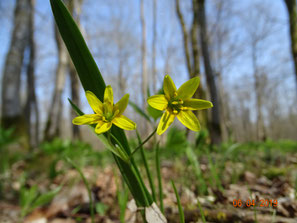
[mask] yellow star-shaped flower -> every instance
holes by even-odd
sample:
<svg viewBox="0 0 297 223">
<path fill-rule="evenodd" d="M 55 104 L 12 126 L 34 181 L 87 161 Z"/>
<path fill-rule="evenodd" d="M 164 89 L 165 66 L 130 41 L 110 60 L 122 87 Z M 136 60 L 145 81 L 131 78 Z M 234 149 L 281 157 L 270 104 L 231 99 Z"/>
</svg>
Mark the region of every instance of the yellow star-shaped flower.
<svg viewBox="0 0 297 223">
<path fill-rule="evenodd" d="M 104 93 L 104 100 L 103 104 L 91 91 L 86 91 L 86 97 L 89 104 L 95 113 L 96 114 L 88 114 L 77 117 L 73 119 L 72 123 L 76 125 L 82 125 L 86 124 L 88 125 L 92 124 L 96 124 L 95 131 L 98 135 L 107 131 L 111 128 L 112 124 L 114 124 L 120 128 L 127 130 L 132 130 L 136 129 L 136 124 L 132 121 L 123 115 L 122 115 L 128 104 L 129 94 L 124 95 L 121 100 L 119 100 L 114 106 L 113 99 L 113 91 L 111 86 L 107 86 Z"/>
<path fill-rule="evenodd" d="M 156 132 L 160 135 L 163 134 L 166 130 L 172 123 L 176 116 L 181 123 L 191 130 L 196 131 L 200 131 L 200 124 L 197 118 L 191 110 L 199 110 L 208 108 L 213 107 L 213 104 L 209 101 L 199 99 L 195 99 L 191 98 L 196 91 L 199 85 L 199 77 L 193 78 L 186 82 L 177 90 L 175 85 L 170 76 L 166 75 L 164 78 L 163 86 L 164 94 L 155 95 L 148 98 L 147 103 L 152 107 L 158 110 L 165 111 L 162 116 Z"/>
</svg>

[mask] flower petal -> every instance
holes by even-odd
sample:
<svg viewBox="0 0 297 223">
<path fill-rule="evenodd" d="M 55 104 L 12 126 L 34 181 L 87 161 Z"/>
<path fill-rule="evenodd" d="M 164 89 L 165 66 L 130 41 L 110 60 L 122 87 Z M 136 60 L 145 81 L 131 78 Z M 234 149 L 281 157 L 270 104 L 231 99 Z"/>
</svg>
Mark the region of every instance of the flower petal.
<svg viewBox="0 0 297 223">
<path fill-rule="evenodd" d="M 95 133 L 100 134 L 101 134 L 107 131 L 111 128 L 112 124 L 111 122 L 102 122 L 98 123 L 95 129 Z"/>
<path fill-rule="evenodd" d="M 179 98 L 183 100 L 188 99 L 192 97 L 196 91 L 199 85 L 200 80 L 199 77 L 196 77 L 189 80 L 182 85 L 180 87 L 177 91 L 177 94 Z"/>
<path fill-rule="evenodd" d="M 166 96 L 168 100 L 173 97 L 176 91 L 176 87 L 173 81 L 169 75 L 167 75 L 164 77 L 163 88 L 165 95 Z"/>
<path fill-rule="evenodd" d="M 181 123 L 191 130 L 194 131 L 199 131 L 200 129 L 200 124 L 197 118 L 194 114 L 193 112 L 189 111 L 180 111 L 177 117 Z"/>
<path fill-rule="evenodd" d="M 89 104 L 95 113 L 100 114 L 104 113 L 103 112 L 103 105 L 101 101 L 97 98 L 95 94 L 90 91 L 86 91 L 85 94 Z"/>
<path fill-rule="evenodd" d="M 136 129 L 136 123 L 135 123 L 126 117 L 122 115 L 115 117 L 112 121 L 113 125 L 114 124 L 120 128 L 127 130 L 132 130 Z"/>
<path fill-rule="evenodd" d="M 116 104 L 114 109 L 118 109 L 119 111 L 119 115 L 121 115 L 125 110 L 128 104 L 129 98 L 129 94 L 125 94 Z"/>
<path fill-rule="evenodd" d="M 175 115 L 171 114 L 171 113 L 167 111 L 165 112 L 164 112 L 160 120 L 160 122 L 157 129 L 157 134 L 161 135 L 162 134 L 166 131 L 166 130 L 172 123 L 174 121 Z"/>
<path fill-rule="evenodd" d="M 109 85 L 107 86 L 106 86 L 104 94 L 104 103 L 111 103 L 109 104 L 113 105 L 113 91 L 111 86 Z"/>
<path fill-rule="evenodd" d="M 209 108 L 213 107 L 213 105 L 210 101 L 198 99 L 187 99 L 189 100 L 185 100 L 183 104 L 183 108 L 187 110 L 200 110 Z"/>
<path fill-rule="evenodd" d="M 93 124 L 100 122 L 101 118 L 101 116 L 97 114 L 87 114 L 85 115 L 79 116 L 73 119 L 72 122 L 72 123 L 76 125 Z"/>
<path fill-rule="evenodd" d="M 161 111 L 166 109 L 168 105 L 168 101 L 165 96 L 166 95 L 160 94 L 162 95 L 155 95 L 148 98 L 147 101 L 150 106 L 158 110 L 162 110 Z"/>
</svg>

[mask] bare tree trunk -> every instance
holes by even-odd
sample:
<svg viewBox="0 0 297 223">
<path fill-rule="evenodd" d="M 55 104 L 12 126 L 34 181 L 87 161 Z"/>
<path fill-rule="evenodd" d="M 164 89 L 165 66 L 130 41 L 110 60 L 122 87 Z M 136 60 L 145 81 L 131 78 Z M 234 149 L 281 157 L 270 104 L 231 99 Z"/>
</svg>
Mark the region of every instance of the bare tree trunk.
<svg viewBox="0 0 297 223">
<path fill-rule="evenodd" d="M 211 100 L 214 105 L 214 106 L 211 110 L 211 119 L 209 125 L 211 139 L 212 143 L 217 144 L 221 143 L 221 132 L 220 113 L 218 96 L 217 87 L 215 81 L 215 76 L 212 69 L 209 52 L 208 45 L 208 41 L 206 24 L 205 7 L 205 0 L 196 0 L 197 2 L 198 8 L 197 6 L 198 14 L 198 21 L 200 29 L 199 31 L 200 35 L 201 46 L 204 64 L 207 81 L 207 84 L 209 89 Z"/>
<path fill-rule="evenodd" d="M 30 0 L 31 13 L 29 19 L 29 44 L 28 46 L 30 53 L 29 63 L 27 67 L 27 99 L 25 108 L 25 112 L 27 119 L 27 128 L 29 140 L 30 147 L 33 148 L 38 146 L 39 142 L 39 115 L 38 106 L 35 89 L 36 89 L 35 84 L 35 54 L 36 48 L 35 50 L 34 29 L 34 16 L 35 0 Z"/>
<path fill-rule="evenodd" d="M 147 90 L 148 84 L 147 77 L 146 52 L 146 26 L 144 14 L 144 0 L 140 0 L 140 18 L 141 22 L 142 38 L 141 54 L 142 74 L 142 90 L 143 104 L 143 108 L 146 109 L 147 103 L 146 104 L 147 96 Z"/>
<path fill-rule="evenodd" d="M 20 97 L 20 79 L 23 62 L 24 54 L 25 49 L 28 43 L 29 35 L 29 20 L 31 12 L 30 0 L 17 0 L 15 9 L 14 14 L 14 26 L 10 44 L 9 50 L 7 54 L 5 63 L 4 67 L 2 85 L 2 113 L 1 122 L 3 127 L 6 128 L 15 127 L 15 135 L 26 135 L 25 120 L 22 111 Z"/>
<path fill-rule="evenodd" d="M 192 20 L 191 35 L 192 50 L 193 62 L 193 66 L 191 73 L 189 73 L 190 78 L 197 76 L 201 77 L 200 72 L 200 59 L 198 41 L 198 5 L 196 0 L 192 0 L 193 22 Z M 202 111 L 197 111 L 195 114 L 199 116 L 199 119 L 202 125 L 203 126 L 207 126 L 208 120 L 208 115 L 207 110 L 200 110 Z M 197 98 L 206 99 L 206 95 L 201 82 L 200 83 L 198 89 L 194 94 L 194 98 Z"/>
<path fill-rule="evenodd" d="M 118 83 L 120 91 L 120 95 L 124 95 L 126 87 L 126 81 L 123 74 L 123 65 L 124 65 L 123 61 L 123 57 L 120 56 L 119 58 L 120 58 L 119 64 L 118 75 L 118 79 L 119 83 Z"/>
<path fill-rule="evenodd" d="M 53 96 L 47 121 L 44 134 L 44 139 L 47 140 L 51 140 L 55 137 L 59 135 L 60 131 L 60 124 L 62 112 L 62 104 L 61 95 L 62 95 L 65 83 L 66 74 L 68 62 L 68 54 L 66 48 L 58 31 L 56 25 L 55 28 L 55 34 L 56 42 L 58 50 L 58 64 L 56 70 L 56 74 L 55 87 Z"/>
<path fill-rule="evenodd" d="M 157 22 L 156 18 L 157 6 L 157 1 L 155 0 L 153 0 L 153 32 L 152 49 L 152 71 L 153 87 L 152 86 L 153 93 L 156 93 L 157 89 L 156 88 L 157 83 L 156 62 L 156 46 L 157 28 Z"/>
<path fill-rule="evenodd" d="M 72 102 L 78 106 L 80 106 L 80 84 L 78 75 L 70 57 L 69 55 L 68 57 L 68 65 L 70 78 L 71 86 L 71 98 Z M 75 20 L 78 25 L 79 26 L 80 26 L 80 22 L 81 6 L 83 2 L 83 0 L 71 0 L 73 1 L 69 1 L 65 2 L 68 3 L 68 8 Z M 80 128 L 78 125 L 72 125 L 71 123 L 72 129 L 72 138 L 77 139 L 81 139 L 81 135 Z M 75 118 L 77 116 L 76 112 L 72 109 L 70 109 L 71 120 Z"/>
<path fill-rule="evenodd" d="M 297 9 L 296 0 L 284 0 L 285 3 L 287 7 L 289 17 L 290 25 L 290 30 L 291 46 L 291 50 L 294 62 L 295 73 L 296 83 L 296 93 L 297 91 Z"/>
<path fill-rule="evenodd" d="M 72 101 L 75 105 L 80 106 L 80 83 L 79 78 L 77 74 L 76 70 L 72 62 L 69 57 L 69 70 L 71 86 L 71 99 Z M 72 125 L 72 138 L 75 139 L 81 139 L 81 134 L 80 129 L 78 125 Z M 76 113 L 72 108 L 70 112 L 71 114 L 71 120 L 75 118 L 77 115 Z"/>
<path fill-rule="evenodd" d="M 183 39 L 184 46 L 184 50 L 186 61 L 186 65 L 188 72 L 190 78 L 192 73 L 192 72 L 190 56 L 188 39 L 188 34 L 184 19 L 182 13 L 180 9 L 180 5 L 179 0 L 176 0 L 176 12 L 182 29 Z"/>
<path fill-rule="evenodd" d="M 254 87 L 256 95 L 256 103 L 257 117 L 257 121 L 256 136 L 257 140 L 264 141 L 266 138 L 265 130 L 264 126 L 262 110 L 262 99 L 260 81 L 260 76 L 257 65 L 256 44 L 257 44 L 256 41 L 253 41 L 251 51 L 252 49 L 252 61 L 254 80 Z"/>
</svg>

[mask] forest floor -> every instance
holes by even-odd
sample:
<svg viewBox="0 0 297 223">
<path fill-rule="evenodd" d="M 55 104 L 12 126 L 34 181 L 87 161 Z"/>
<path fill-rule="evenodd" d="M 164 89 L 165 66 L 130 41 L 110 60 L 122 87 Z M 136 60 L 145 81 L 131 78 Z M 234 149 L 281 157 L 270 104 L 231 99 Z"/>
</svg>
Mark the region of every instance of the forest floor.
<svg viewBox="0 0 297 223">
<path fill-rule="evenodd" d="M 297 152 L 297 142 L 290 142 L 284 141 L 280 143 L 273 142 L 236 144 L 227 143 L 218 148 L 209 148 L 208 146 L 192 147 L 195 155 L 195 163 L 187 156 L 181 144 L 175 143 L 175 147 L 170 151 L 170 144 L 166 143 L 160 152 L 163 189 L 164 212 L 168 222 L 179 222 L 179 214 L 175 194 L 171 184 L 171 180 L 175 181 L 184 211 L 186 222 L 203 222 L 203 215 L 206 222 L 285 222 L 297 222 Z M 86 144 L 79 142 L 75 143 L 58 140 L 51 143 L 42 144 L 40 151 L 25 156 L 15 144 L 8 146 L 10 152 L 6 154 L 2 153 L 2 169 L 0 189 L 1 194 L 0 207 L 0 223 L 16 222 L 37 223 L 62 223 L 91 222 L 90 207 L 90 202 L 87 189 L 76 169 L 60 157 L 67 156 L 79 165 L 90 185 L 95 205 L 95 222 L 140 222 L 139 213 L 133 209 L 133 201 L 127 189 L 124 185 L 117 169 L 108 151 L 101 152 L 95 151 Z M 154 169 L 154 151 L 146 150 L 150 168 Z M 6 166 L 6 171 L 3 171 L 3 159 L 10 159 Z M 135 156 L 136 161 L 141 164 L 140 156 Z M 145 176 L 144 167 L 140 166 L 141 173 Z M 152 170 L 153 177 L 156 177 L 156 171 Z M 153 178 L 155 185 L 157 185 L 157 178 Z M 43 194 L 47 194 L 41 199 L 37 199 Z M 198 201 L 201 206 L 199 210 Z"/>
</svg>

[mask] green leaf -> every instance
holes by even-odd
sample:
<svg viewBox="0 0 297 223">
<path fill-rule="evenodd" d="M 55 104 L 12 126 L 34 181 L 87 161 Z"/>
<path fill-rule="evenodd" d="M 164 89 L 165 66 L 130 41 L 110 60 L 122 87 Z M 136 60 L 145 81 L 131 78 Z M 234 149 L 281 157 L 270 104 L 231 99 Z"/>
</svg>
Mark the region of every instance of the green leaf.
<svg viewBox="0 0 297 223">
<path fill-rule="evenodd" d="M 61 35 L 64 41 L 79 76 L 81 82 L 85 91 L 89 90 L 92 92 L 103 102 L 104 92 L 106 86 L 101 74 L 88 48 L 78 27 L 67 9 L 61 0 L 50 0 L 51 5 L 55 20 Z M 113 156 L 123 177 L 136 201 L 137 205 L 143 207 L 148 206 L 152 203 L 152 199 L 140 175 L 138 168 L 133 161 L 131 166 L 115 155 Z M 113 125 L 111 129 L 112 134 L 118 139 L 128 155 L 131 153 L 127 139 L 123 130 Z M 113 142 L 115 144 L 114 139 Z"/>
<path fill-rule="evenodd" d="M 95 208 L 96 208 L 96 212 L 101 216 L 104 216 L 106 211 L 108 208 L 109 207 L 105 205 L 105 204 L 101 202 L 97 202 Z"/>
<path fill-rule="evenodd" d="M 36 208 L 44 205 L 48 203 L 58 194 L 62 187 L 63 186 L 60 186 L 56 188 L 55 189 L 41 195 L 35 200 L 31 206 L 31 208 L 32 210 Z"/>
<path fill-rule="evenodd" d="M 133 102 L 129 101 L 129 104 L 134 110 L 136 112 L 148 121 L 151 122 L 151 119 L 150 118 L 143 109 L 141 109 L 138 105 Z"/>
</svg>

